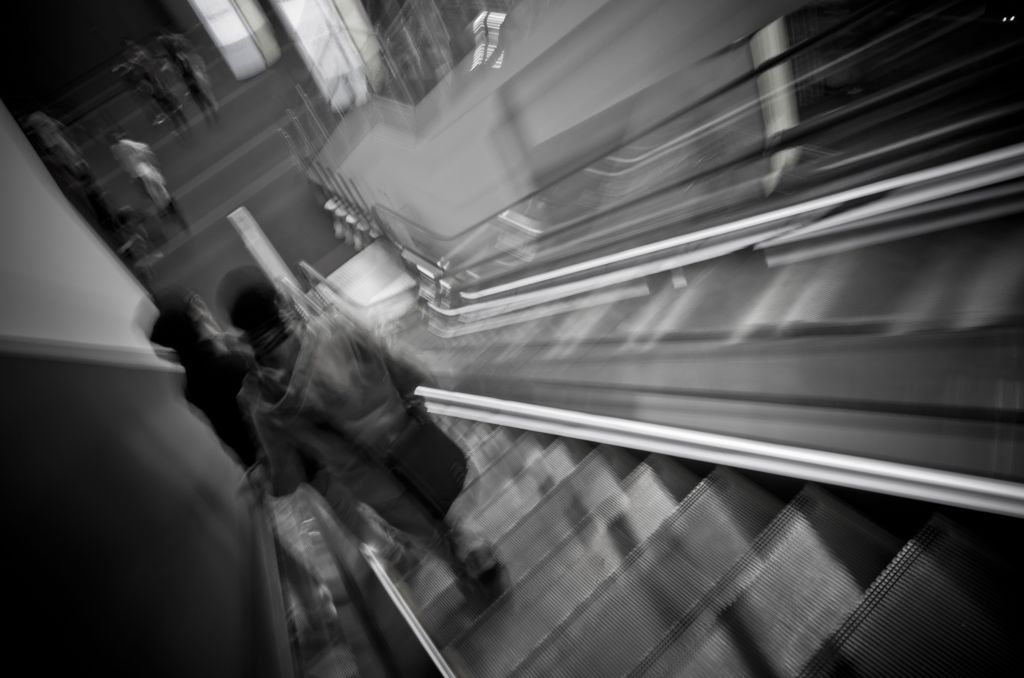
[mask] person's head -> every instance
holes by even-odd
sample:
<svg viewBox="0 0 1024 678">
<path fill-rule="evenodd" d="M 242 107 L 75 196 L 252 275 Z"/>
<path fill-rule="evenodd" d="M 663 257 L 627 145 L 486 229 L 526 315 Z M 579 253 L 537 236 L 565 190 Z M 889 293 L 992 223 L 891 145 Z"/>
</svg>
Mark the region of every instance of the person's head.
<svg viewBox="0 0 1024 678">
<path fill-rule="evenodd" d="M 232 325 L 243 332 L 246 340 L 259 355 L 272 350 L 282 342 L 287 333 L 287 324 L 283 313 L 282 300 L 277 288 L 261 269 L 251 266 L 246 266 L 231 271 L 222 280 L 218 289 L 218 301 L 227 311 Z"/>
<path fill-rule="evenodd" d="M 155 295 L 154 301 L 158 314 L 150 333 L 150 340 L 153 344 L 174 350 L 180 356 L 189 356 L 205 341 L 211 340 L 219 334 L 219 328 L 206 306 L 198 295 L 180 288 L 170 288 L 162 291 Z"/>
</svg>

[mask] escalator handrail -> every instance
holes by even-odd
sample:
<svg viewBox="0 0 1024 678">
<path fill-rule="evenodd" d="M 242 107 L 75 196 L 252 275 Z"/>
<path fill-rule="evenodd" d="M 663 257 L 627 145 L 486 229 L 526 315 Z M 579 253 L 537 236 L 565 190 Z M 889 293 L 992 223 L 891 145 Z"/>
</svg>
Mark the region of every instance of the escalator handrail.
<svg viewBox="0 0 1024 678">
<path fill-rule="evenodd" d="M 480 304 L 479 300 L 519 290 L 526 287 L 593 270 L 607 271 L 611 267 L 629 263 L 651 255 L 666 254 L 679 247 L 715 237 L 739 232 L 753 227 L 781 221 L 822 209 L 926 182 L 947 179 L 952 175 L 977 170 L 984 167 L 1017 159 L 1024 155 L 1024 143 L 1018 143 L 981 154 L 859 186 L 803 202 L 716 225 L 696 232 L 687 233 L 554 269 L 541 271 L 528 276 L 480 290 L 461 292 L 459 296 Z M 449 309 L 446 315 L 457 315 L 471 311 L 461 309 Z"/>
<path fill-rule="evenodd" d="M 418 618 L 415 611 L 403 597 L 401 592 L 388 575 L 383 566 L 372 550 L 364 546 L 360 546 L 360 551 L 389 597 L 402 616 L 441 675 L 445 678 L 459 678 L 451 667 Z"/>
<path fill-rule="evenodd" d="M 1006 481 L 912 465 L 695 430 L 427 387 L 419 387 L 416 391 L 432 414 L 467 419 L 525 430 L 563 436 L 703 462 L 868 491 L 1020 518 L 1024 518 L 1024 483 Z"/>
</svg>

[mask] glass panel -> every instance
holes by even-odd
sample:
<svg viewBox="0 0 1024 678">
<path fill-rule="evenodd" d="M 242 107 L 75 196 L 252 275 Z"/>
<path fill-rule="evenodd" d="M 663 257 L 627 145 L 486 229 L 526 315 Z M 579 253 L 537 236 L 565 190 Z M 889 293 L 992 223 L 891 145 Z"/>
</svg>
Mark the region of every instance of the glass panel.
<svg viewBox="0 0 1024 678">
<path fill-rule="evenodd" d="M 1020 64 L 1015 33 L 991 31 L 991 22 L 977 12 L 974 3 L 957 3 L 921 9 L 903 7 L 866 11 L 857 3 L 822 0 L 808 5 L 762 31 L 746 46 L 746 60 L 718 74 L 719 89 L 663 124 L 501 212 L 453 243 L 437 241 L 427 251 L 447 262 L 451 286 L 478 285 L 529 268 L 536 270 L 674 235 L 698 231 L 743 216 L 990 150 L 1022 137 L 1020 88 L 1006 88 Z M 735 50 L 714 57 L 723 67 L 736 57 Z M 755 64 L 768 64 L 755 75 Z"/>
</svg>

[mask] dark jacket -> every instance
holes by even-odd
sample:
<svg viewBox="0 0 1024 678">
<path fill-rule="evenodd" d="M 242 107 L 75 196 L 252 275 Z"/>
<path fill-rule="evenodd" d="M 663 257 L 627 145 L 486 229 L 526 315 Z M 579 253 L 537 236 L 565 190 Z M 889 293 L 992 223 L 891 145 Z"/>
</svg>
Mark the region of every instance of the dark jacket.
<svg viewBox="0 0 1024 678">
<path fill-rule="evenodd" d="M 255 434 L 238 401 L 238 395 L 250 367 L 250 359 L 245 353 L 217 346 L 213 342 L 205 341 L 189 354 L 180 357 L 186 375 L 185 398 L 204 414 L 223 443 L 232 449 L 244 467 L 248 468 L 256 461 L 258 446 Z"/>
</svg>

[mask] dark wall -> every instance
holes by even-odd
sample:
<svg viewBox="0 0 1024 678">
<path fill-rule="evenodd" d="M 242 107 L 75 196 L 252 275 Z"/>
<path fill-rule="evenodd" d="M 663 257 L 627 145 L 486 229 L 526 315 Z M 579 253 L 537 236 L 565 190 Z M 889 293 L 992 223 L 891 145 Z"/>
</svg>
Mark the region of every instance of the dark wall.
<svg viewBox="0 0 1024 678">
<path fill-rule="evenodd" d="M 3 449 L 0 465 L 4 547 L 5 631 L 5 661 L 48 676 L 69 668 L 68 675 L 122 675 L 216 677 L 275 675 L 274 612 L 281 612 L 268 590 L 251 505 L 239 491 L 240 471 L 180 396 L 179 375 L 167 371 L 0 354 Z"/>
<path fill-rule="evenodd" d="M 0 40 L 4 66 L 0 75 L 0 97 L 19 116 L 23 110 L 49 105 L 56 101 L 61 108 L 65 99 L 73 99 L 85 80 L 113 81 L 108 74 L 126 39 L 143 40 L 165 27 L 178 25 L 160 0 L 35 0 L 8 7 L 0 27 Z"/>
</svg>

